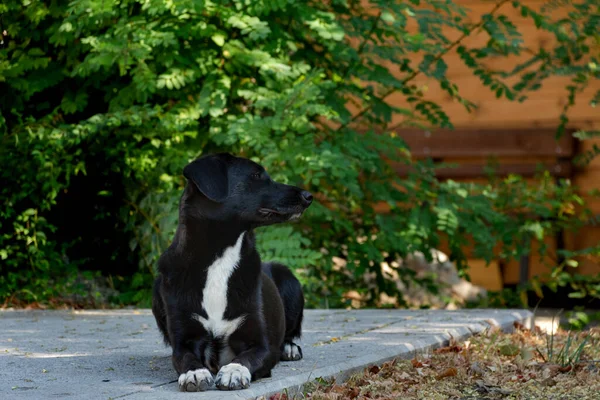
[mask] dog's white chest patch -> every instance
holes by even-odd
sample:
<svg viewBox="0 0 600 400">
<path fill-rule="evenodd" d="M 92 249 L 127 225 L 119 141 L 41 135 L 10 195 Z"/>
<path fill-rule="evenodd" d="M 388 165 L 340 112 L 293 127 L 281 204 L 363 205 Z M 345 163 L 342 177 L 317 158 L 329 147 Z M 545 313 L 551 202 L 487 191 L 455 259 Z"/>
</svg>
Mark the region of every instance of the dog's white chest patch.
<svg viewBox="0 0 600 400">
<path fill-rule="evenodd" d="M 224 319 L 224 315 L 227 305 L 227 296 L 228 282 L 233 272 L 237 267 L 241 258 L 241 249 L 245 231 L 239 237 L 234 245 L 225 249 L 222 256 L 218 258 L 209 266 L 203 294 L 203 298 L 202 305 L 207 314 L 206 319 L 196 313 L 192 314 L 192 318 L 200 322 L 206 330 L 210 332 L 216 337 L 220 337 L 227 338 L 234 332 L 243 321 L 244 315 L 232 320 L 228 320 Z"/>
</svg>

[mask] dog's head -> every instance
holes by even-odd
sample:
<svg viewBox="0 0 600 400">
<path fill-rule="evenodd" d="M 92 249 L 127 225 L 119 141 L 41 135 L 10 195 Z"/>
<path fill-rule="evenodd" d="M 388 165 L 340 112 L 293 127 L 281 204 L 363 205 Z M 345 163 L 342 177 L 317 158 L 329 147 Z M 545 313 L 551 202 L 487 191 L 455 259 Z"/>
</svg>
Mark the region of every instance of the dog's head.
<svg viewBox="0 0 600 400">
<path fill-rule="evenodd" d="M 226 153 L 220 153 L 201 157 L 188 164 L 182 172 L 195 189 L 190 200 L 192 207 L 200 207 L 200 212 L 204 218 L 223 221 L 236 221 L 249 224 L 254 227 L 267 225 L 299 218 L 312 202 L 312 196 L 309 192 L 297 187 L 275 182 L 271 179 L 263 167 L 252 161 L 244 158 L 236 157 Z"/>
</svg>

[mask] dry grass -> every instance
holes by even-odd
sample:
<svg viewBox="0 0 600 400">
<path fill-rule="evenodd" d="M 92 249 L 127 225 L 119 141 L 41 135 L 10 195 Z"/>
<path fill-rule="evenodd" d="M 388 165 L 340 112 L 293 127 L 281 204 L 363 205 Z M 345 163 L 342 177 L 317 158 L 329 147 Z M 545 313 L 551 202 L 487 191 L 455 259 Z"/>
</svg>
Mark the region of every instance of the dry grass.
<svg viewBox="0 0 600 400">
<path fill-rule="evenodd" d="M 542 399 L 600 399 L 600 328 L 595 328 L 576 333 L 560 330 L 553 336 L 546 335 L 538 329 L 531 331 L 516 322 L 514 333 L 505 333 L 493 328 L 462 343 L 451 341 L 450 345 L 425 354 L 416 355 L 412 360 L 394 360 L 380 367 L 374 366 L 340 384 L 322 382 L 315 385 L 303 395 L 294 397 L 318 400 L 367 399 L 525 399 L 529 400 Z M 287 400 L 287 395 L 272 396 L 270 400 Z"/>
</svg>

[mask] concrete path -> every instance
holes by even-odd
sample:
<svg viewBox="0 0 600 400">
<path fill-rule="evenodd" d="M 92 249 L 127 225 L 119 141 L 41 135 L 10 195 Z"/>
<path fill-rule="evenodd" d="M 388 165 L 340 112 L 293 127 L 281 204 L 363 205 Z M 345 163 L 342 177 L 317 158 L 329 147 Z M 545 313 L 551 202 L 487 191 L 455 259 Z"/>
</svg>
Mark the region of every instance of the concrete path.
<svg viewBox="0 0 600 400">
<path fill-rule="evenodd" d="M 415 351 L 425 351 L 448 340 L 449 334 L 458 339 L 481 331 L 493 324 L 509 330 L 515 320 L 530 326 L 532 313 L 522 310 L 411 311 L 403 310 L 306 310 L 303 337 L 301 343 L 305 359 L 295 362 L 282 362 L 273 372 L 273 377 L 252 383 L 249 389 L 233 392 L 211 391 L 200 393 L 179 393 L 177 387 L 177 376 L 171 365 L 170 350 L 163 345 L 150 310 L 99 310 L 95 311 L 0 311 L 0 399 L 145 399 L 193 398 L 198 400 L 253 399 L 286 390 L 294 394 L 305 383 L 320 377 L 325 378 L 335 376 L 340 379 L 371 364 L 380 363 L 398 356 L 411 357 Z"/>
</svg>

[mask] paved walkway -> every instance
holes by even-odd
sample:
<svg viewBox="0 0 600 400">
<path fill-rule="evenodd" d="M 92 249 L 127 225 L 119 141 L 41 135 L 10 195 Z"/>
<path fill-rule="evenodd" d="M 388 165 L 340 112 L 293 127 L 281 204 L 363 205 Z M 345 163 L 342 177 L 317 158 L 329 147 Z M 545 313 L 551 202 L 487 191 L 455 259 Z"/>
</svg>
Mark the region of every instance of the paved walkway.
<svg viewBox="0 0 600 400">
<path fill-rule="evenodd" d="M 532 313 L 522 310 L 409 311 L 405 310 L 306 310 L 304 336 L 300 343 L 303 349 L 304 359 L 296 362 L 282 362 L 273 372 L 273 377 L 252 383 L 249 389 L 233 392 L 212 391 L 188 394 L 178 392 L 175 373 L 171 366 L 170 349 L 163 345 L 150 310 L 100 310 L 79 312 L 63 311 L 0 311 L 0 399 L 149 399 L 193 398 L 197 400 L 253 399 L 285 390 L 292 394 L 305 383 L 320 377 L 343 377 L 370 364 L 383 362 L 397 356 L 411 357 L 414 351 L 422 351 L 444 343 L 449 337 L 464 338 L 493 324 L 510 330 L 515 319 L 530 325 Z"/>
</svg>

